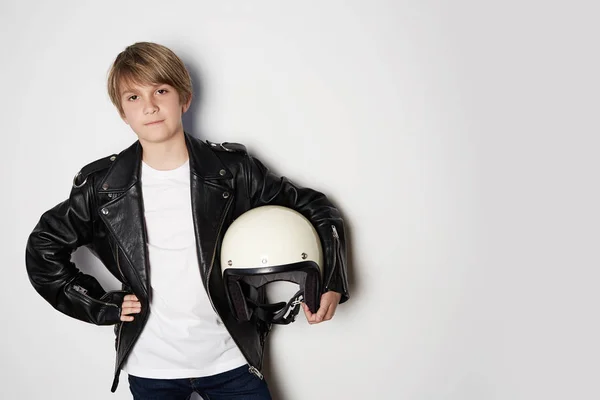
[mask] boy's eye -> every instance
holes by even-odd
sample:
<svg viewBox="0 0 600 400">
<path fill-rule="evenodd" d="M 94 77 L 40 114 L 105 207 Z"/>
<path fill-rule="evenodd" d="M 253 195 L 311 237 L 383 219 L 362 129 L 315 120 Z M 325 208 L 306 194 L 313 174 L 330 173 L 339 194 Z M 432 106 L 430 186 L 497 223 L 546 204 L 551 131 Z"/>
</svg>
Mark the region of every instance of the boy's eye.
<svg viewBox="0 0 600 400">
<path fill-rule="evenodd" d="M 129 97 L 128 100 L 135 100 L 137 99 L 137 95 L 133 95 Z"/>
<path fill-rule="evenodd" d="M 160 92 L 158 93 L 163 94 L 167 92 L 167 89 L 158 89 L 157 92 Z"/>
</svg>

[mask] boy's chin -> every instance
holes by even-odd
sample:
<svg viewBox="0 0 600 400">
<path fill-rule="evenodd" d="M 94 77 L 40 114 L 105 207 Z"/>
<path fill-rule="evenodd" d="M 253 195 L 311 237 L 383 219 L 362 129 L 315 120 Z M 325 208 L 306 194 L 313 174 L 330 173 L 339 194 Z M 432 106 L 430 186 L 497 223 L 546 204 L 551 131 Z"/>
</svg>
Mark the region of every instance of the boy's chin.
<svg viewBox="0 0 600 400">
<path fill-rule="evenodd" d="M 166 129 L 161 129 L 153 132 L 148 132 L 148 130 L 134 131 L 141 142 L 154 143 L 158 143 L 165 142 L 171 140 L 179 135 L 179 132 L 173 132 Z"/>
</svg>

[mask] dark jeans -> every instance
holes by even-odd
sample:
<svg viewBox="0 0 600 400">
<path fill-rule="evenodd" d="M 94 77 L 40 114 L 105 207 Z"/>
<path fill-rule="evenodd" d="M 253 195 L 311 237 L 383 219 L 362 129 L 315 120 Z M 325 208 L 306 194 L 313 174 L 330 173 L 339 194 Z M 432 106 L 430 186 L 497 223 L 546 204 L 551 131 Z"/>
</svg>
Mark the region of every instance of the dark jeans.
<svg viewBox="0 0 600 400">
<path fill-rule="evenodd" d="M 223 400 L 227 399 L 248 400 L 272 400 L 266 382 L 249 372 L 248 366 L 244 365 L 236 369 L 215 375 L 197 378 L 169 379 L 159 379 L 143 378 L 129 375 L 128 380 L 134 400 L 188 400 L 194 391 L 199 394 L 206 400 Z"/>
</svg>

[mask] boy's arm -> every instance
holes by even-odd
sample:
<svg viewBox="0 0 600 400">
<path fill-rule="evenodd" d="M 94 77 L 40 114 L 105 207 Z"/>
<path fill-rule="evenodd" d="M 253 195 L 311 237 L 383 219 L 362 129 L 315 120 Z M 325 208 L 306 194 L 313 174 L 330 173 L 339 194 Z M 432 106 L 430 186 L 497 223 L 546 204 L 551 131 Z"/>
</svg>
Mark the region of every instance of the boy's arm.
<svg viewBox="0 0 600 400">
<path fill-rule="evenodd" d="M 344 223 L 338 210 L 327 198 L 324 194 L 314 190 L 297 186 L 284 177 L 279 177 L 274 174 L 257 159 L 247 155 L 246 160 L 247 184 L 251 206 L 256 207 L 269 204 L 288 207 L 299 212 L 311 221 L 318 233 L 323 244 L 324 259 L 323 292 L 333 291 L 341 294 L 340 304 L 349 299 L 346 259 L 346 247 Z"/>
<path fill-rule="evenodd" d="M 37 292 L 55 308 L 65 314 L 83 321 L 99 325 L 108 325 L 120 322 L 120 306 L 125 293 L 120 291 L 106 292 L 95 278 L 79 271 L 71 261 L 71 253 L 79 247 L 88 244 L 92 241 L 92 217 L 91 210 L 92 182 L 85 182 L 79 187 L 74 185 L 68 199 L 44 213 L 28 239 L 26 250 L 26 266 L 30 281 Z"/>
</svg>

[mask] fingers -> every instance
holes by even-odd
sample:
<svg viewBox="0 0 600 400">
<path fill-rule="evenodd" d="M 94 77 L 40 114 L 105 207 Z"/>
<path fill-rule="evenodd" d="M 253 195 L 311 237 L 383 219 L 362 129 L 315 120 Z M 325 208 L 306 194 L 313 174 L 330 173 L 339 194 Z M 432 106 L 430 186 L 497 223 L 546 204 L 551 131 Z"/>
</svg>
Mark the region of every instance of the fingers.
<svg viewBox="0 0 600 400">
<path fill-rule="evenodd" d="M 328 311 L 331 305 L 332 304 L 326 301 L 321 301 L 321 305 L 318 310 L 315 317 L 316 323 L 319 323 L 324 321 Z"/>
<path fill-rule="evenodd" d="M 135 295 L 126 295 L 123 300 L 121 308 L 121 315 L 120 320 L 126 322 L 130 322 L 134 320 L 134 317 L 129 314 L 136 314 L 141 312 L 141 304 Z"/>
<path fill-rule="evenodd" d="M 331 320 L 333 317 L 335 313 L 337 307 L 337 303 L 332 303 L 329 307 L 327 312 L 324 318 L 325 321 Z"/>
<path fill-rule="evenodd" d="M 331 291 L 323 294 L 321 298 L 320 306 L 316 313 L 311 312 L 306 304 L 302 302 L 302 307 L 306 316 L 307 320 L 310 324 L 316 324 L 325 321 L 331 320 L 335 313 L 336 309 L 342 295 L 336 292 Z"/>
<path fill-rule="evenodd" d="M 310 325 L 315 324 L 331 319 L 332 313 L 327 319 L 328 311 L 331 307 L 329 303 L 324 303 L 322 302 L 321 306 L 315 314 L 311 312 L 306 304 L 302 302 L 302 307 L 304 311 L 307 320 Z"/>
<path fill-rule="evenodd" d="M 308 323 L 312 325 L 313 324 L 317 323 L 316 318 L 317 313 L 312 313 L 308 307 L 305 303 L 302 303 L 302 307 L 303 309 Z"/>
<path fill-rule="evenodd" d="M 305 314 L 306 318 L 310 324 L 313 319 L 313 314 L 305 303 L 301 303 L 302 308 Z"/>
</svg>

